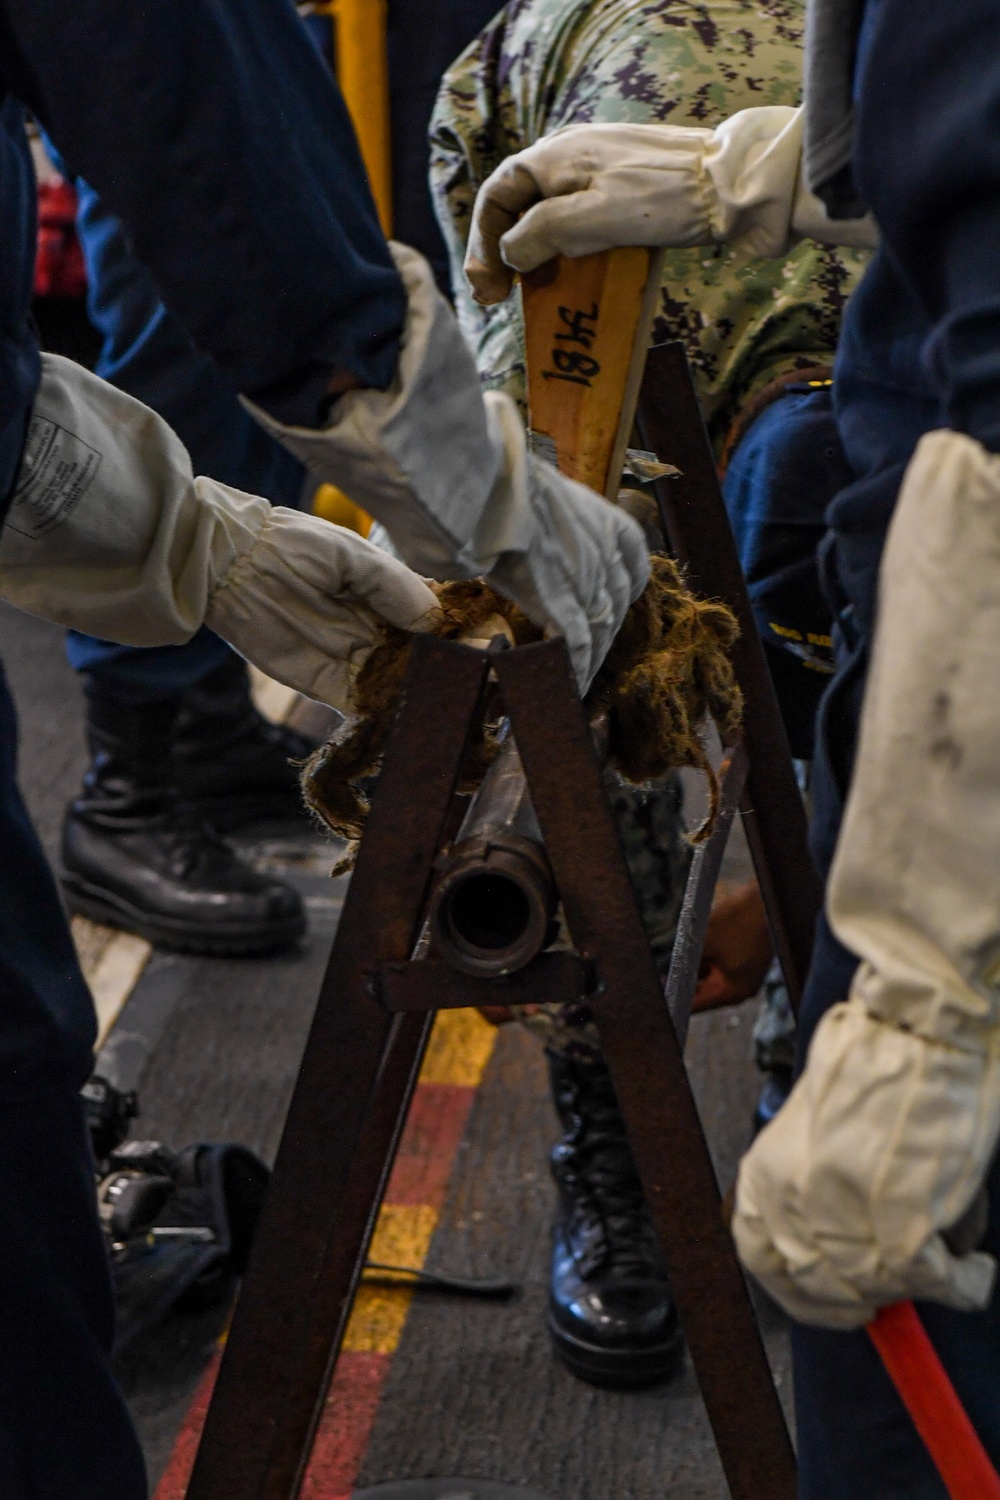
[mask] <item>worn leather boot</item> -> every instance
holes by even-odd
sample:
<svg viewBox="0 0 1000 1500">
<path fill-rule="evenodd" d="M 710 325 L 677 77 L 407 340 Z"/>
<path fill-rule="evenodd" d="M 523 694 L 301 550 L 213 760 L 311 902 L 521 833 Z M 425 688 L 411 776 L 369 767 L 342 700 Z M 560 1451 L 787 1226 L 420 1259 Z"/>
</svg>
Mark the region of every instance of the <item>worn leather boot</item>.
<svg viewBox="0 0 1000 1500">
<path fill-rule="evenodd" d="M 555 1226 L 548 1322 L 556 1351 L 573 1373 L 593 1384 L 613 1388 L 633 1388 L 662 1382 L 677 1370 L 682 1356 L 682 1338 L 662 1259 L 605 1062 L 598 1055 L 572 1055 L 547 1049 L 553 1097 L 565 1134 L 551 1152 L 551 1169 L 559 1190 L 559 1211 Z"/>
<path fill-rule="evenodd" d="M 299 770 L 293 762 L 305 760 L 317 743 L 285 725 L 272 724 L 260 714 L 252 703 L 247 666 L 234 652 L 225 663 L 184 693 L 174 727 L 173 754 L 178 794 L 195 817 L 226 833 L 264 819 L 308 819 L 299 786 Z"/>
<path fill-rule="evenodd" d="M 178 701 L 132 706 L 89 688 L 87 734 L 92 761 L 79 796 L 67 809 L 62 838 L 63 888 L 69 909 L 94 921 L 133 932 L 158 945 L 183 951 L 227 955 L 263 953 L 296 942 L 306 930 L 302 899 L 289 884 L 253 871 L 208 825 L 196 821 L 177 799 L 170 752 Z"/>
</svg>

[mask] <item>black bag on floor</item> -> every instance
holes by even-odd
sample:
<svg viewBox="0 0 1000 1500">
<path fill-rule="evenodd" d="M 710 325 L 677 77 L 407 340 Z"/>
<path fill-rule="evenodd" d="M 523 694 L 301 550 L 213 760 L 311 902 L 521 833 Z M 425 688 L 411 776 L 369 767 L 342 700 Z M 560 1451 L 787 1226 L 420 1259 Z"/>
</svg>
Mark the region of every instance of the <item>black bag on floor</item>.
<svg viewBox="0 0 1000 1500">
<path fill-rule="evenodd" d="M 120 1355 L 139 1335 L 155 1326 L 173 1309 L 198 1312 L 225 1298 L 244 1269 L 270 1175 L 264 1163 L 247 1148 L 235 1144 L 195 1143 L 175 1153 L 156 1141 L 124 1141 L 124 1136 L 138 1109 L 133 1095 L 125 1096 L 97 1077 L 85 1086 L 84 1097 L 97 1163 L 98 1208 L 109 1251 L 116 1306 L 115 1355 Z"/>
<path fill-rule="evenodd" d="M 268 1169 L 252 1152 L 236 1144 L 196 1143 L 175 1154 L 155 1142 L 134 1141 L 115 1148 L 108 1161 L 109 1172 L 98 1185 L 99 1208 L 109 1246 L 116 1307 L 115 1355 L 119 1355 L 135 1338 L 161 1321 L 170 1310 L 200 1311 L 225 1298 L 245 1268 L 253 1233 L 269 1179 Z"/>
</svg>

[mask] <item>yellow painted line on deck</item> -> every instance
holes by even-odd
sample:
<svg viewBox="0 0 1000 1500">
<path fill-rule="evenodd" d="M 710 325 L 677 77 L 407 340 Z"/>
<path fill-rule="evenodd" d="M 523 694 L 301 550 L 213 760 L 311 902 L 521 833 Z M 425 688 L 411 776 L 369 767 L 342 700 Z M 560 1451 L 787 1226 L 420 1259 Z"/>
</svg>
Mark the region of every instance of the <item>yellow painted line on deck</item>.
<svg viewBox="0 0 1000 1500">
<path fill-rule="evenodd" d="M 138 936 L 102 926 L 80 916 L 71 918 L 71 930 L 83 973 L 93 998 L 98 1021 L 97 1049 L 103 1046 L 152 953 L 152 945 Z"/>
<path fill-rule="evenodd" d="M 497 1029 L 472 1009 L 442 1011 L 438 1015 L 420 1074 L 420 1083 L 458 1085 L 474 1088 L 478 1086 L 496 1041 Z"/>
<path fill-rule="evenodd" d="M 400 1339 L 413 1296 L 413 1286 L 402 1283 L 397 1286 L 363 1282 L 358 1291 L 347 1327 L 343 1345 L 344 1351 L 389 1354 L 395 1351 Z M 369 1253 L 370 1259 L 392 1265 L 423 1268 L 438 1217 L 438 1210 L 428 1205 L 401 1205 L 382 1204 Z"/>
</svg>

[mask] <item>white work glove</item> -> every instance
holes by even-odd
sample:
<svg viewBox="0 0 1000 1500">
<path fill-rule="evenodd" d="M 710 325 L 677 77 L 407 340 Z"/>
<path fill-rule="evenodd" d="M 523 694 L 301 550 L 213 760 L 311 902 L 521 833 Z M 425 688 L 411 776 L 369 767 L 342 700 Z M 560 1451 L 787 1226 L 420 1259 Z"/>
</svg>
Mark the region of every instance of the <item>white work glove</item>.
<svg viewBox="0 0 1000 1500">
<path fill-rule="evenodd" d="M 388 391 L 354 390 L 338 399 L 328 428 L 316 429 L 286 427 L 246 401 L 257 420 L 322 480 L 334 483 L 385 526 L 399 555 L 422 574 L 451 580 L 485 575 L 498 591 L 517 602 L 531 619 L 565 637 L 581 691 L 588 687 L 630 606 L 649 580 L 648 552 L 640 528 L 625 513 L 527 452 L 525 431 L 514 403 L 505 394 L 481 392 L 475 366 L 450 307 L 437 289 L 429 266 L 416 252 L 394 244 L 390 248 L 407 290 L 408 310 L 399 365 Z"/>
<path fill-rule="evenodd" d="M 871 249 L 878 241 L 872 220 L 832 221 L 801 179 L 802 111 L 780 105 L 743 109 L 713 130 L 664 124 L 586 124 L 563 127 L 503 161 L 481 187 L 475 203 L 464 269 L 477 300 L 485 304 L 503 301 L 511 290 L 513 271 L 528 272 L 557 255 L 576 257 L 625 245 L 680 248 L 724 242 L 759 257 L 783 257 L 800 237 Z"/>
<path fill-rule="evenodd" d="M 355 533 L 204 478 L 193 479 L 189 456 L 177 436 L 154 412 L 68 360 L 45 354 L 41 386 L 35 402 L 12 504 L 0 535 L 0 598 L 32 613 L 101 637 L 138 646 L 184 643 L 204 623 L 272 677 L 334 707 L 346 707 L 353 677 L 378 639 L 380 622 L 417 629 L 437 601 L 425 582 Z"/>
<path fill-rule="evenodd" d="M 952 1254 L 941 1235 L 970 1209 L 991 1162 L 1000 1132 L 1000 692 L 996 658 L 1000 639 L 1000 461 L 966 436 L 942 430 L 923 437 L 904 479 L 882 565 L 878 622 L 853 781 L 829 886 L 828 913 L 836 936 L 862 960 L 846 1003 L 835 1006 L 818 1025 L 803 1074 L 779 1115 L 760 1135 L 741 1165 L 733 1230 L 741 1258 L 753 1275 L 798 1320 L 842 1329 L 862 1325 L 883 1305 L 905 1298 L 927 1299 L 962 1309 L 982 1309 L 991 1297 L 996 1265 L 987 1253 Z"/>
</svg>

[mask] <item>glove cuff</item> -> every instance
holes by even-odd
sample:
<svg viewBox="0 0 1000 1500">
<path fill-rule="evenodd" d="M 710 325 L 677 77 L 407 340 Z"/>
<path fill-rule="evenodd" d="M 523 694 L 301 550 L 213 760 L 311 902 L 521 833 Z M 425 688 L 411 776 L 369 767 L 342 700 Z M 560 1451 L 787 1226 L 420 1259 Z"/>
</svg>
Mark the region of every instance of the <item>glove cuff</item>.
<svg viewBox="0 0 1000 1500">
<path fill-rule="evenodd" d="M 335 484 L 385 526 L 404 559 L 421 574 L 440 577 L 470 576 L 454 561 L 469 545 L 498 476 L 501 458 L 491 438 L 475 365 L 450 307 L 438 290 L 428 263 L 409 247 L 391 243 L 392 256 L 405 284 L 408 305 L 399 364 L 387 391 L 351 390 L 337 401 L 326 429 L 288 427 L 242 398 L 257 421 L 322 480 Z"/>
<path fill-rule="evenodd" d="M 1000 1020 L 1000 764 L 995 751 L 1000 734 L 1000 698 L 991 690 L 1000 628 L 1000 599 L 995 560 L 1000 553 L 1000 460 L 964 435 L 942 430 L 923 437 L 904 477 L 881 569 L 879 614 L 850 794 L 829 884 L 828 911 L 833 930 L 847 948 L 866 962 L 855 983 L 869 1010 L 951 1046 L 979 1046 Z"/>
</svg>

